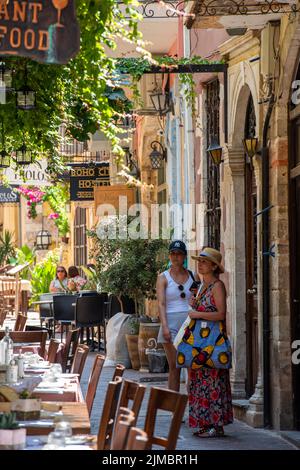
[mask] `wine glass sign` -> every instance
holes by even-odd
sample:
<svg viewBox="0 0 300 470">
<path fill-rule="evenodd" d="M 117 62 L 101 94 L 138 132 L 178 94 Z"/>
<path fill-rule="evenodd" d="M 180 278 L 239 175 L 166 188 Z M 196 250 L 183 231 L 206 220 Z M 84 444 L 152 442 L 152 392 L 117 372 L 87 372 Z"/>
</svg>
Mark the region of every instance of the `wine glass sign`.
<svg viewBox="0 0 300 470">
<path fill-rule="evenodd" d="M 64 27 L 63 24 L 62 25 L 60 21 L 61 17 L 61 11 L 65 8 L 66 8 L 69 2 L 69 0 L 52 0 L 52 2 L 54 6 L 58 11 L 58 19 L 56 25 L 58 27 Z"/>
<path fill-rule="evenodd" d="M 0 0 L 0 56 L 10 55 L 17 56 L 28 57 L 41 62 L 50 63 L 65 64 L 78 53 L 80 46 L 80 34 L 79 25 L 76 17 L 75 0 L 40 0 L 36 2 L 31 1 L 25 2 L 21 0 L 13 1 Z"/>
</svg>

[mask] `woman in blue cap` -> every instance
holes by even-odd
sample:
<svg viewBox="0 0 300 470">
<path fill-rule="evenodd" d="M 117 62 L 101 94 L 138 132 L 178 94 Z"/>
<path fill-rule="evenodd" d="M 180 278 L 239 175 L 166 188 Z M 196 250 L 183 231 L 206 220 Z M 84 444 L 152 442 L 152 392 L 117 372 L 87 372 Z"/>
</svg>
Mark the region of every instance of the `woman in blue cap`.
<svg viewBox="0 0 300 470">
<path fill-rule="evenodd" d="M 180 369 L 176 367 L 176 350 L 173 344 L 173 341 L 181 326 L 188 316 L 189 308 L 189 301 L 192 294 L 190 289 L 194 281 L 199 279 L 196 274 L 193 279 L 194 274 L 183 266 L 187 255 L 186 245 L 181 241 L 177 240 L 172 242 L 169 247 L 169 258 L 171 267 L 158 276 L 156 288 L 161 325 L 158 337 L 158 342 L 163 344 L 166 354 L 169 366 L 169 376 L 168 385 L 171 390 L 179 391 L 180 385 Z"/>
</svg>

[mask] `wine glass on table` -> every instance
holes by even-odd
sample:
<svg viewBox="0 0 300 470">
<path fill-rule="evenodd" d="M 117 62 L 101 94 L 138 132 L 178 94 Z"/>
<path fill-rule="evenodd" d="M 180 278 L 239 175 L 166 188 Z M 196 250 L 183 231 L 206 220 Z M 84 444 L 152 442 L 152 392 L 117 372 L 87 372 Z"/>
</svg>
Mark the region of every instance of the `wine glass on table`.
<svg viewBox="0 0 300 470">
<path fill-rule="evenodd" d="M 69 0 L 52 0 L 52 2 L 54 6 L 58 11 L 57 21 L 56 26 L 59 27 L 64 27 L 64 25 L 60 22 L 61 18 L 61 11 L 65 8 L 66 8 L 69 2 Z"/>
</svg>

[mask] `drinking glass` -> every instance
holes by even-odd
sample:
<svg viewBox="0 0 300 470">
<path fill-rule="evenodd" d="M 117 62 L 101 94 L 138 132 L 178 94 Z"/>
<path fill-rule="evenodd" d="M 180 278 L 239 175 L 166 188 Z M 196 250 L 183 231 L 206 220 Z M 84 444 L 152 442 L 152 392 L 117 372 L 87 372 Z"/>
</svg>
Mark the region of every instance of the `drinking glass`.
<svg viewBox="0 0 300 470">
<path fill-rule="evenodd" d="M 48 435 L 47 445 L 53 447 L 51 448 L 64 447 L 65 445 L 65 436 L 62 431 L 56 430 L 55 430 Z"/>
<path fill-rule="evenodd" d="M 57 363 L 55 363 L 50 366 L 50 371 L 56 376 L 54 377 L 59 377 L 62 373 L 62 368 L 61 364 Z"/>
<path fill-rule="evenodd" d="M 65 438 L 71 437 L 72 435 L 72 429 L 71 425 L 69 421 L 59 421 L 56 423 L 55 430 L 63 434 Z"/>
<path fill-rule="evenodd" d="M 60 19 L 61 21 L 61 10 L 63 10 L 68 5 L 69 1 L 70 0 L 52 0 L 53 5 L 58 11 L 57 21 L 56 26 L 59 27 L 64 27 L 62 23 L 61 25 Z"/>
</svg>

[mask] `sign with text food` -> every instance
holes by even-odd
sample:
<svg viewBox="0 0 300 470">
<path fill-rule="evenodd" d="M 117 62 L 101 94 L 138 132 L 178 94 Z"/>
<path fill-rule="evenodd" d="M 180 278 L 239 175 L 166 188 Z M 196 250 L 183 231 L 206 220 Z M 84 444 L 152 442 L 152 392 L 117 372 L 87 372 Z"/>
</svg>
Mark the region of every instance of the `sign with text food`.
<svg viewBox="0 0 300 470">
<path fill-rule="evenodd" d="M 11 203 L 19 203 L 20 199 L 20 197 L 19 193 L 18 193 L 13 190 L 14 188 L 10 186 L 8 187 L 0 186 L 0 204 Z"/>
<path fill-rule="evenodd" d="M 94 186 L 110 186 L 110 177 L 109 162 L 99 162 L 92 166 L 88 164 L 74 164 L 71 169 L 70 176 L 70 201 L 94 201 Z"/>
<path fill-rule="evenodd" d="M 75 0 L 51 0 L 15 1 L 0 0 L 0 55 L 3 56 L 7 55 L 29 57 L 40 62 L 61 64 L 65 64 L 78 53 L 80 46 L 80 32 L 75 10 Z"/>
<path fill-rule="evenodd" d="M 7 180 L 10 185 L 35 186 L 46 186 L 51 184 L 49 177 L 46 171 L 48 164 L 46 158 L 37 162 L 29 165 L 18 171 L 18 173 L 11 167 L 5 169 L 4 174 Z"/>
</svg>

